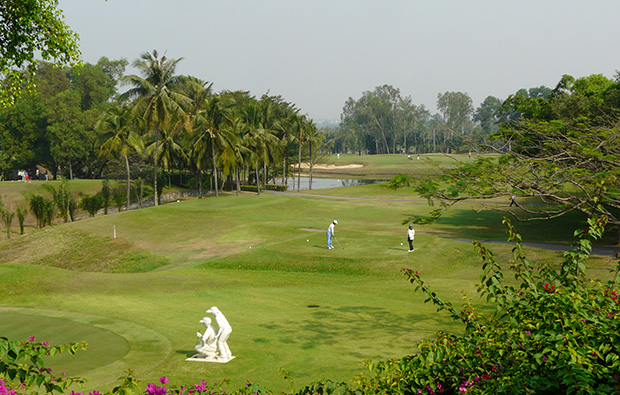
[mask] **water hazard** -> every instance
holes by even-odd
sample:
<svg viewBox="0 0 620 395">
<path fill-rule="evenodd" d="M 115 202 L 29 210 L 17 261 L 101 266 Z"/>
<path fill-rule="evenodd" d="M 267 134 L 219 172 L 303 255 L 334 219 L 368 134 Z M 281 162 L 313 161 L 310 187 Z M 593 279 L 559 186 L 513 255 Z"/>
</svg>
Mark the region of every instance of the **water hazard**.
<svg viewBox="0 0 620 395">
<path fill-rule="evenodd" d="M 312 184 L 312 189 L 325 189 L 329 188 L 353 186 L 373 184 L 374 183 L 382 182 L 384 180 L 362 179 L 341 179 L 321 178 L 313 177 Z M 298 179 L 296 177 L 287 179 L 288 190 L 292 191 L 298 189 Z M 309 177 L 304 177 L 300 177 L 299 190 L 305 190 L 309 189 Z M 281 179 L 277 179 L 277 183 L 281 183 Z"/>
</svg>

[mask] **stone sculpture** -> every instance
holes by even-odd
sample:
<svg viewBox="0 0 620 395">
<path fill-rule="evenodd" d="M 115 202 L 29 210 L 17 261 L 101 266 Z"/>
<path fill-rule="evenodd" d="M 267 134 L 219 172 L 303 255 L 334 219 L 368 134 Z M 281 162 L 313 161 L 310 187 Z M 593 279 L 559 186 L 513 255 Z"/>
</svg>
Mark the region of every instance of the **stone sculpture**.
<svg viewBox="0 0 620 395">
<path fill-rule="evenodd" d="M 225 363 L 235 358 L 231 353 L 227 343 L 228 338 L 232 332 L 232 328 L 225 317 L 217 307 L 213 306 L 205 312 L 212 314 L 215 320 L 217 327 L 217 332 L 213 325 L 211 325 L 212 321 L 210 317 L 205 317 L 199 322 L 204 324 L 205 330 L 203 334 L 196 332 L 197 336 L 200 340 L 200 344 L 196 345 L 195 348 L 198 353 L 185 360 L 190 361 L 197 361 Z"/>
<path fill-rule="evenodd" d="M 218 358 L 229 360 L 233 358 L 231 352 L 227 343 L 228 338 L 232 332 L 232 328 L 225 317 L 217 307 L 214 306 L 205 312 L 212 314 L 214 316 L 216 323 L 218 327 L 218 331 L 216 336 L 217 350 L 218 354 Z"/>
<path fill-rule="evenodd" d="M 216 356 L 217 347 L 216 342 L 216 333 L 215 329 L 211 324 L 211 319 L 208 317 L 204 317 L 203 319 L 198 322 L 205 324 L 205 328 L 204 335 L 197 331 L 197 336 L 201 339 L 200 344 L 196 345 L 195 349 L 199 354 L 203 355 L 207 358 L 212 358 Z"/>
</svg>

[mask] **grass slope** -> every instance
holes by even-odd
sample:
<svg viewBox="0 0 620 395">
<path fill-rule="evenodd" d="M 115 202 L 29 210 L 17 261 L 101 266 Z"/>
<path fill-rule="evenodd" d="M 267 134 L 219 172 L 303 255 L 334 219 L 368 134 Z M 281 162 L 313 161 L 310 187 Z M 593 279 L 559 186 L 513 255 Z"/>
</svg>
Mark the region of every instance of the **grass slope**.
<svg viewBox="0 0 620 395">
<path fill-rule="evenodd" d="M 9 333 L 23 340 L 34 334 L 39 340 L 54 339 L 76 323 L 75 340 L 86 340 L 95 345 L 109 335 L 118 344 L 106 350 L 75 356 L 77 362 L 58 367 L 91 378 L 87 388 L 109 388 L 126 367 L 133 367 L 140 378 L 153 382 L 165 374 L 176 384 L 231 378 L 233 387 L 240 387 L 248 378 L 280 392 L 290 385 L 279 377 L 278 367 L 289 372 L 297 387 L 322 378 L 347 381 L 363 369 L 362 361 L 395 358 L 414 352 L 415 341 L 432 336 L 437 330 L 459 331 L 446 317 L 424 303 L 400 274 L 401 267 L 412 267 L 420 271 L 438 293 L 447 300 L 458 304 L 464 293 L 483 306 L 476 297 L 474 284 L 479 276 L 479 260 L 468 243 L 450 240 L 447 236 L 469 238 L 490 233 L 484 227 L 497 219 L 497 215 L 477 219 L 471 208 L 456 212 L 438 224 L 417 228 L 415 253 L 406 253 L 404 216 L 428 211 L 427 203 L 405 198 L 400 192 L 392 196 L 375 185 L 341 190 L 365 199 L 352 199 L 348 196 L 325 198 L 295 194 L 260 194 L 189 200 L 146 209 L 93 218 L 34 231 L 20 238 L 0 241 L 0 308 L 0 333 Z M 229 343 L 236 359 L 227 364 L 188 363 L 184 359 L 192 353 L 204 311 L 215 304 L 225 313 L 234 328 Z M 325 230 L 333 219 L 339 220 L 335 233 L 343 248 L 325 249 Z M 499 262 L 510 257 L 510 246 L 492 246 Z M 558 252 L 530 250 L 536 261 L 558 256 Z M 65 320 L 43 328 L 34 316 Z M 612 260 L 598 259 L 591 263 L 603 273 Z M 499 225 L 495 225 L 498 240 L 503 238 Z M 6 324 L 18 320 L 22 325 Z"/>
</svg>

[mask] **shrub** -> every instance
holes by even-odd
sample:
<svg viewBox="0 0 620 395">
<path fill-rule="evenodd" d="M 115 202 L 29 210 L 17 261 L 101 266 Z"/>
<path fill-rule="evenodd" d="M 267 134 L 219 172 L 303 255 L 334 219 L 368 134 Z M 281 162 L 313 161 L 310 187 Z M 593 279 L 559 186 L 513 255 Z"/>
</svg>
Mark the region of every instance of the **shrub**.
<svg viewBox="0 0 620 395">
<path fill-rule="evenodd" d="M 44 367 L 42 357 L 55 355 L 67 352 L 74 355 L 78 349 L 86 349 L 86 343 L 72 343 L 55 346 L 45 341 L 39 342 L 32 336 L 27 342 L 10 341 L 4 337 L 0 337 L 0 393 L 7 393 L 11 394 L 18 393 L 38 393 L 29 389 L 39 388 L 48 393 L 55 391 L 62 392 L 73 383 L 84 383 L 84 378 L 65 376 L 64 372 L 60 375 L 52 373 L 52 369 Z"/>
<path fill-rule="evenodd" d="M 18 221 L 20 228 L 20 234 L 23 235 L 24 233 L 24 228 L 25 216 L 27 211 L 26 209 L 22 207 L 18 207 L 16 211 L 16 216 L 17 214 Z"/>
<path fill-rule="evenodd" d="M 80 207 L 86 211 L 90 215 L 88 216 L 94 217 L 99 210 L 103 207 L 104 203 L 104 199 L 99 192 L 96 194 L 90 195 L 86 194 L 82 196 L 80 203 Z"/>
<path fill-rule="evenodd" d="M 47 190 L 53 195 L 53 200 L 58 210 L 60 216 L 63 218 L 64 222 L 68 222 L 71 218 L 72 221 L 74 216 L 70 215 L 71 207 L 75 205 L 74 199 L 69 189 L 68 183 L 67 179 L 63 179 L 62 183 L 57 189 L 53 186 L 49 184 L 45 184 L 44 187 Z"/>
<path fill-rule="evenodd" d="M 15 213 L 11 211 L 8 207 L 2 206 L 0 204 L 0 219 L 2 222 L 5 228 L 7 235 L 7 239 L 10 239 L 10 230 L 13 219 L 15 215 Z"/>
<path fill-rule="evenodd" d="M 285 185 L 271 184 L 267 184 L 263 186 L 260 187 L 264 190 L 282 191 L 286 191 L 289 187 Z M 256 185 L 250 185 L 252 184 L 248 185 L 240 185 L 240 189 L 243 191 L 257 192 L 257 190 L 258 190 Z"/>
<path fill-rule="evenodd" d="M 256 185 L 240 185 L 240 190 L 242 191 L 257 192 L 258 190 Z"/>
<path fill-rule="evenodd" d="M 445 302 L 424 283 L 418 272 L 409 269 L 403 270 L 406 276 L 438 309 L 447 311 L 452 318 L 463 323 L 465 330 L 463 335 L 450 335 L 439 332 L 435 340 L 424 341 L 419 344 L 419 353 L 402 359 L 368 364 L 372 373 L 370 377 L 360 376 L 359 382 L 365 392 L 411 394 L 456 393 L 495 394 L 619 393 L 620 355 L 620 298 L 617 281 L 620 265 L 616 266 L 614 278 L 605 285 L 587 280 L 585 276 L 585 263 L 591 250 L 591 240 L 601 238 L 606 219 L 589 219 L 586 228 L 574 233 L 579 237 L 572 250 L 565 253 L 558 270 L 547 264 L 534 266 L 523 253 L 521 237 L 507 221 L 511 241 L 517 241 L 509 267 L 517 281 L 517 286 L 505 282 L 502 267 L 495 262 L 493 253 L 478 242 L 473 242 L 482 259 L 482 276 L 477 291 L 497 308 L 492 314 L 485 315 L 468 303 L 460 310 Z"/>
<path fill-rule="evenodd" d="M 53 201 L 45 198 L 39 195 L 33 194 L 27 194 L 26 197 L 28 201 L 31 212 L 37 221 L 37 226 L 39 229 L 44 227 L 47 223 L 51 225 L 54 215 L 54 209 L 55 205 Z"/>
<path fill-rule="evenodd" d="M 121 212 L 123 206 L 126 200 L 126 189 L 123 189 L 122 185 L 119 185 L 118 187 L 113 190 L 113 200 L 118 212 Z"/>
<path fill-rule="evenodd" d="M 102 206 L 104 209 L 104 214 L 107 215 L 108 213 L 108 209 L 110 205 L 112 194 L 111 188 L 110 185 L 110 180 L 105 178 L 102 182 L 102 188 L 100 192 L 100 195 L 102 199 Z M 93 216 L 95 215 L 90 215 Z"/>
<path fill-rule="evenodd" d="M 268 190 L 279 191 L 284 192 L 282 191 L 287 191 L 288 187 L 287 185 L 271 184 L 267 184 L 263 186 L 263 189 Z"/>
</svg>

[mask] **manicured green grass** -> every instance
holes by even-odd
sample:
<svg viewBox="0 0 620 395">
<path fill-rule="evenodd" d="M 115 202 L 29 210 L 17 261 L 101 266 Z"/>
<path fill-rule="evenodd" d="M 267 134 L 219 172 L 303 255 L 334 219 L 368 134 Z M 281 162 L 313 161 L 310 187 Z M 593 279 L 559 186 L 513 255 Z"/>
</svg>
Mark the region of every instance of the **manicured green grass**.
<svg viewBox="0 0 620 395">
<path fill-rule="evenodd" d="M 450 155 L 438 153 L 440 154 L 421 154 L 419 161 L 416 155 L 411 155 L 410 159 L 407 155 L 394 154 L 370 155 L 340 154 L 340 158 L 335 155 L 330 155 L 323 159 L 326 164 L 336 165 L 338 168 L 328 169 L 315 168 L 314 173 L 319 176 L 324 175 L 346 175 L 353 178 L 370 178 L 387 179 L 396 174 L 433 174 L 436 168 L 445 168 L 463 162 L 473 162 L 476 156 L 469 158 L 468 154 L 460 154 Z M 346 165 L 363 165 L 363 167 L 347 168 Z"/>
<path fill-rule="evenodd" d="M 475 215 L 472 206 L 462 206 L 434 225 L 418 226 L 414 253 L 406 253 L 404 217 L 429 211 L 426 202 L 373 185 L 340 190 L 342 194 L 366 199 L 351 199 L 347 196 L 328 198 L 290 194 L 246 194 L 191 200 L 62 224 L 0 242 L 0 308 L 0 334 L 9 333 L 21 340 L 33 334 L 40 340 L 64 341 L 73 326 L 76 341 L 86 340 L 94 346 L 106 342 L 114 346 L 76 355 L 73 362 L 60 361 L 55 368 L 90 377 L 87 389 L 109 389 L 129 366 L 147 383 L 166 375 L 174 385 L 231 378 L 233 388 L 242 386 L 247 378 L 279 392 L 290 387 L 280 376 L 279 367 L 289 372 L 297 388 L 321 378 L 347 381 L 363 370 L 362 360 L 394 359 L 415 352 L 415 341 L 433 336 L 436 331 L 460 331 L 444 314 L 436 313 L 401 275 L 400 268 L 411 267 L 419 272 L 444 299 L 459 304 L 464 294 L 484 309 L 474 290 L 479 274 L 479 259 L 469 243 L 449 239 L 493 236 L 502 229 L 493 215 Z M 205 311 L 214 304 L 224 312 L 234 329 L 228 343 L 237 358 L 227 364 L 209 364 L 184 361 L 192 353 Z M 332 220 L 337 218 L 336 236 L 342 245 L 327 251 L 325 229 Z M 510 258 L 510 246 L 492 246 L 500 263 Z M 591 265 L 603 275 L 612 264 L 611 259 L 595 259 Z M 557 252 L 529 249 L 536 261 L 559 256 Z M 43 329 L 36 317 L 52 320 Z M 554 229 L 550 225 L 539 239 Z"/>
</svg>

